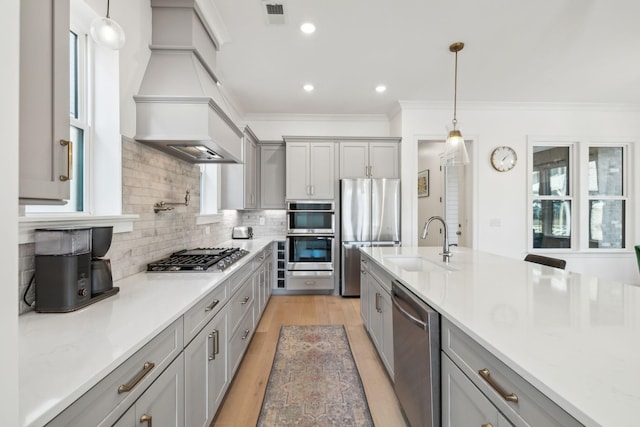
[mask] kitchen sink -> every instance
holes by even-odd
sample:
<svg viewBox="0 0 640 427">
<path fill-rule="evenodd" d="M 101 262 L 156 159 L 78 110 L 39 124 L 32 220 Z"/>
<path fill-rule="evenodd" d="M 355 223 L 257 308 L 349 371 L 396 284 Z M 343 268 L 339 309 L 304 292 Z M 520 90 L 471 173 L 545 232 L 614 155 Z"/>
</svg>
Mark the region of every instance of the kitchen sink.
<svg viewBox="0 0 640 427">
<path fill-rule="evenodd" d="M 410 255 L 392 255 L 384 257 L 384 261 L 394 265 L 406 271 L 413 272 L 451 271 L 452 269 L 444 264 L 438 264 L 418 256 Z"/>
</svg>

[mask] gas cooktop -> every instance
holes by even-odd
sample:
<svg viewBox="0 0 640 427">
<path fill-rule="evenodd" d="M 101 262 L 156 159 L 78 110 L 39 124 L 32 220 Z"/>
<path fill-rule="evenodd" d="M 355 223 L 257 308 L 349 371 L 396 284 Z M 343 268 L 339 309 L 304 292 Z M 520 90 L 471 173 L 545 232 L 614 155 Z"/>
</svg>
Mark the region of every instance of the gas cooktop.
<svg viewBox="0 0 640 427">
<path fill-rule="evenodd" d="M 147 264 L 147 272 L 166 272 L 189 271 L 203 271 L 224 270 L 250 252 L 246 250 L 238 248 L 197 248 L 195 249 L 183 250 L 173 253 L 169 257 Z"/>
</svg>

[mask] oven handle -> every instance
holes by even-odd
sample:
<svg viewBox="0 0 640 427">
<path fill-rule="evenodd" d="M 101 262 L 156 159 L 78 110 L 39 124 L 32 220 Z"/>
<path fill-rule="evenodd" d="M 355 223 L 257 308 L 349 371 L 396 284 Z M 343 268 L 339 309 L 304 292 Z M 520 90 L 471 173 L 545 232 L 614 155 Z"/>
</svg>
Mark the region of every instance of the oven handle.
<svg viewBox="0 0 640 427">
<path fill-rule="evenodd" d="M 326 213 L 335 214 L 335 211 L 333 210 L 288 210 L 285 212 L 290 213 Z"/>
<path fill-rule="evenodd" d="M 317 233 L 303 233 L 297 234 L 287 234 L 286 236 L 287 238 L 304 237 L 310 237 L 329 238 L 335 238 L 335 234 Z"/>
<path fill-rule="evenodd" d="M 320 278 L 331 277 L 335 274 L 333 270 L 301 270 L 297 271 L 291 270 L 287 270 L 286 274 L 288 278 L 289 277 L 309 277 Z"/>
</svg>

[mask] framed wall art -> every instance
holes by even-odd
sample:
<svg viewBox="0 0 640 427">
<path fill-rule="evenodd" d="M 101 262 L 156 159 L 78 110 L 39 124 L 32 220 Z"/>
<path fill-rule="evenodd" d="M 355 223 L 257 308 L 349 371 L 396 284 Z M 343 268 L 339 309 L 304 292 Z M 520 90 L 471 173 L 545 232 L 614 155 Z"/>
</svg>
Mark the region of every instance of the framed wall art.
<svg viewBox="0 0 640 427">
<path fill-rule="evenodd" d="M 418 173 L 418 197 L 428 197 L 429 195 L 429 170 L 428 169 L 422 171 Z"/>
</svg>

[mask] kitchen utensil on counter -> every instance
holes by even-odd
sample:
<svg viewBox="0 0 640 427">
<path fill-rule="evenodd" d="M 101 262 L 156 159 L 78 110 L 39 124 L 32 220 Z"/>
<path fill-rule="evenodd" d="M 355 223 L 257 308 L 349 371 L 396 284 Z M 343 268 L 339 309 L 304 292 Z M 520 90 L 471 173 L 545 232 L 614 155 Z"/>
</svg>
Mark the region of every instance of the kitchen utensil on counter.
<svg viewBox="0 0 640 427">
<path fill-rule="evenodd" d="M 232 232 L 232 239 L 252 239 L 253 237 L 253 228 L 250 226 L 236 226 L 238 227 L 233 227 Z"/>
</svg>

